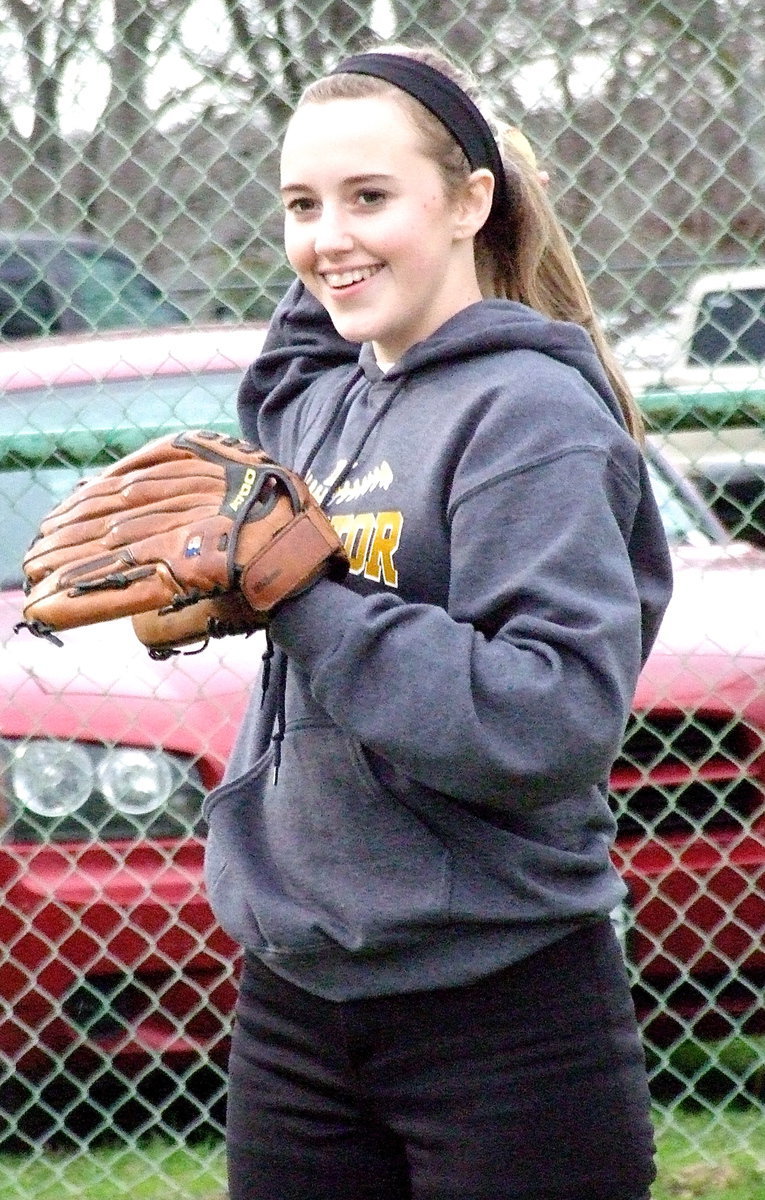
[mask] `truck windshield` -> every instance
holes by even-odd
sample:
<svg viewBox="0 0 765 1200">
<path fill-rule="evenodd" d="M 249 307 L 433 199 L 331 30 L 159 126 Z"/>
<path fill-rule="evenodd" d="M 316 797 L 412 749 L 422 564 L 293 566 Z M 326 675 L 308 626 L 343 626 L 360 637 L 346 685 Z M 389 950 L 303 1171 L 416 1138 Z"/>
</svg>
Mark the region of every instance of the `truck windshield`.
<svg viewBox="0 0 765 1200">
<path fill-rule="evenodd" d="M 699 366 L 754 364 L 765 362 L 765 288 L 751 288 L 732 291 L 709 292 L 702 299 L 698 322 L 691 341 L 689 359 L 690 365 Z"/>
</svg>

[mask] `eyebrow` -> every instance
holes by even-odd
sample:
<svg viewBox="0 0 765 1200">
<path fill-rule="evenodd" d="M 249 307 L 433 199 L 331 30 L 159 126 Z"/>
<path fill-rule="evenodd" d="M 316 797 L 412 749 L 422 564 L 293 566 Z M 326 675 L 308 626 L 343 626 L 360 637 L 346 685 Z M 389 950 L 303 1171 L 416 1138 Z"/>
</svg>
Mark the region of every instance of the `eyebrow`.
<svg viewBox="0 0 765 1200">
<path fill-rule="evenodd" d="M 368 185 L 373 183 L 388 182 L 393 178 L 391 175 L 382 173 L 372 173 L 355 176 L 351 176 L 342 180 L 344 186 L 351 186 Z M 312 191 L 311 185 L 298 183 L 286 183 L 280 189 L 282 194 L 294 191 Z"/>
</svg>

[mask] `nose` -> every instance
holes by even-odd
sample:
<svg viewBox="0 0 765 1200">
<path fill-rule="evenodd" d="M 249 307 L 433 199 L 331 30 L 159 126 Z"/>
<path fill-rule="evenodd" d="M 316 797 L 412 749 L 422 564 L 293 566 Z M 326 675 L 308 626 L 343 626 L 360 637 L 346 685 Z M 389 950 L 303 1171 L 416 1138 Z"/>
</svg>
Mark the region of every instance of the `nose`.
<svg viewBox="0 0 765 1200">
<path fill-rule="evenodd" d="M 339 205 L 324 203 L 314 226 L 314 250 L 317 256 L 336 254 L 353 248 L 353 239 L 348 216 Z"/>
</svg>

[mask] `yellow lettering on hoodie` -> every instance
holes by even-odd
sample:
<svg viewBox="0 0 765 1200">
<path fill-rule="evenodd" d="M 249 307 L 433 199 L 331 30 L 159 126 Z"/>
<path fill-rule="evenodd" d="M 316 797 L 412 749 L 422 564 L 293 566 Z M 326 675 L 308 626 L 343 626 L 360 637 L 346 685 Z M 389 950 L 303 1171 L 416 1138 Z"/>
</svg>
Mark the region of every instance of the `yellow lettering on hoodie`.
<svg viewBox="0 0 765 1200">
<path fill-rule="evenodd" d="M 350 560 L 350 572 L 376 582 L 382 582 L 391 587 L 397 587 L 398 575 L 393 558 L 400 543 L 403 520 L 400 511 L 384 511 L 379 513 L 339 514 L 332 515 L 331 522 L 342 542 Z"/>
<path fill-rule="evenodd" d="M 400 542 L 402 523 L 402 514 L 396 511 L 377 513 L 375 533 L 369 552 L 364 574 L 367 578 L 377 581 L 381 580 L 391 587 L 397 587 L 398 577 L 393 558 Z"/>
<path fill-rule="evenodd" d="M 371 540 L 375 531 L 375 516 L 371 512 L 361 514 L 350 514 L 331 517 L 332 524 L 342 541 L 350 562 L 350 571 L 354 574 L 359 574 L 363 572 Z"/>
</svg>

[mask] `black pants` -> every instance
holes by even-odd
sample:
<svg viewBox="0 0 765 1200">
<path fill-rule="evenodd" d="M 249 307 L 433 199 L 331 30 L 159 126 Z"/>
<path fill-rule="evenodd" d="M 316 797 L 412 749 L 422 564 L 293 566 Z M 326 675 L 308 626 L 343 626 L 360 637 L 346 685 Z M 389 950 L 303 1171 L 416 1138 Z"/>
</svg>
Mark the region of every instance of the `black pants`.
<svg viewBox="0 0 765 1200">
<path fill-rule="evenodd" d="M 319 999 L 285 982 L 251 958 L 245 964 L 231 1054 L 228 1123 L 230 1200 L 645 1200 L 654 1175 L 652 1134 L 644 1059 L 619 948 L 609 921 L 574 932 L 522 962 L 470 986 L 339 1003 Z"/>
</svg>

